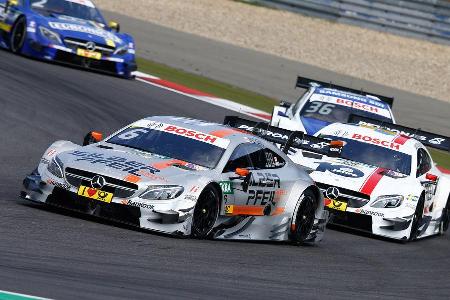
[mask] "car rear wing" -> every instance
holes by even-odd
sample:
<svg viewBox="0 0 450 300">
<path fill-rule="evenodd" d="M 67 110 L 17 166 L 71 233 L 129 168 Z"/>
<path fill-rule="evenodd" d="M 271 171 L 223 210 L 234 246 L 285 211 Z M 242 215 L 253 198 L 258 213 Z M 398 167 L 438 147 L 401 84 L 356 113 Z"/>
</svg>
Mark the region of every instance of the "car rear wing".
<svg viewBox="0 0 450 300">
<path fill-rule="evenodd" d="M 282 151 L 287 154 L 290 148 L 295 148 L 312 152 L 327 156 L 337 157 L 340 156 L 342 149 L 342 145 L 335 145 L 332 141 L 325 139 L 305 134 L 304 132 L 298 131 L 292 131 L 272 126 L 271 126 L 266 122 L 257 122 L 245 119 L 235 116 L 225 116 L 224 125 L 228 125 L 232 127 L 255 135 L 275 144 L 279 144 Z"/>
<path fill-rule="evenodd" d="M 400 125 L 396 124 L 388 123 L 373 119 L 352 114 L 349 119 L 349 123 L 361 125 L 381 128 L 401 134 L 415 139 L 419 141 L 423 144 L 429 147 L 438 149 L 446 151 L 450 151 L 450 138 L 442 135 L 432 133 L 419 129 L 415 129 Z"/>
<path fill-rule="evenodd" d="M 379 98 L 379 99 L 387 104 L 392 108 L 393 107 L 394 97 L 385 96 L 363 91 L 364 90 L 359 90 L 334 84 L 331 82 L 325 82 L 313 79 L 298 76 L 296 84 L 296 87 L 304 88 L 305 89 L 309 89 L 314 83 L 319 85 L 322 87 L 326 87 L 339 90 L 353 93 L 361 95 L 365 95 L 372 96 Z"/>
</svg>

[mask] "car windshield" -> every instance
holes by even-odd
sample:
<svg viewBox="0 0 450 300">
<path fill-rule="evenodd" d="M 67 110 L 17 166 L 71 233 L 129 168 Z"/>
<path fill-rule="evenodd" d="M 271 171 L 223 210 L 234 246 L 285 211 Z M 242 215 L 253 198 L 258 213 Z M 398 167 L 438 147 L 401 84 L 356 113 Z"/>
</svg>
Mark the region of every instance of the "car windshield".
<svg viewBox="0 0 450 300">
<path fill-rule="evenodd" d="M 224 153 L 225 149 L 219 147 L 208 143 L 191 138 L 157 130 L 146 128 L 129 127 L 107 141 L 109 143 L 132 148 L 151 153 L 184 161 L 185 162 L 212 169 L 216 166 Z"/>
<path fill-rule="evenodd" d="M 319 101 L 309 101 L 303 108 L 300 114 L 301 117 L 313 118 L 330 123 L 347 123 L 349 120 L 351 114 L 357 115 L 362 117 L 366 117 L 385 122 L 392 123 L 392 120 L 378 114 L 351 107 L 330 103 Z"/>
<path fill-rule="evenodd" d="M 98 23 L 105 24 L 105 22 L 101 14 L 90 0 L 31 0 L 30 2 L 32 10 L 45 15 L 49 16 L 58 15 L 62 15 L 85 20 L 94 21 Z"/>
<path fill-rule="evenodd" d="M 371 165 L 401 173 L 409 176 L 411 172 L 411 156 L 407 154 L 387 148 L 362 142 L 335 136 L 327 135 L 320 135 L 320 137 L 332 140 L 340 140 L 346 142 L 342 150 L 341 157 L 342 158 Z"/>
</svg>

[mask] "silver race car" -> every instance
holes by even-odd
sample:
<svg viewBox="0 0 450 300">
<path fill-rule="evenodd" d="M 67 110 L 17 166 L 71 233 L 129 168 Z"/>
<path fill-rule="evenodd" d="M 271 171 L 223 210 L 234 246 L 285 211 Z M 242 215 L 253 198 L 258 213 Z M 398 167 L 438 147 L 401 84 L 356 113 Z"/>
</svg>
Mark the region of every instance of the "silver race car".
<svg viewBox="0 0 450 300">
<path fill-rule="evenodd" d="M 179 117 L 152 117 L 137 121 L 102 140 L 102 134 L 93 131 L 87 135 L 82 146 L 66 141 L 57 141 L 46 150 L 36 170 L 24 179 L 24 189 L 21 193 L 22 198 L 132 225 L 142 228 L 169 234 L 202 238 L 253 240 L 290 241 L 298 243 L 319 241 L 322 237 L 328 215 L 323 206 L 323 195 L 310 177 L 270 140 L 223 125 Z"/>
</svg>

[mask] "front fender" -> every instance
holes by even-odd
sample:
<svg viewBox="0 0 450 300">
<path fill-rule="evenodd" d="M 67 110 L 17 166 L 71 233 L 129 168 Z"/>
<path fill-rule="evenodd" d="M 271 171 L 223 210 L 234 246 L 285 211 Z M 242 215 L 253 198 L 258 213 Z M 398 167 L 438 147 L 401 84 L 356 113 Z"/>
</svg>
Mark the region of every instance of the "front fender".
<svg viewBox="0 0 450 300">
<path fill-rule="evenodd" d="M 38 166 L 38 170 L 39 174 L 42 174 L 43 172 L 47 167 L 47 166 L 54 157 L 58 154 L 63 152 L 77 149 L 81 147 L 81 146 L 73 143 L 69 141 L 60 140 L 53 143 L 47 148 L 39 162 Z"/>
</svg>

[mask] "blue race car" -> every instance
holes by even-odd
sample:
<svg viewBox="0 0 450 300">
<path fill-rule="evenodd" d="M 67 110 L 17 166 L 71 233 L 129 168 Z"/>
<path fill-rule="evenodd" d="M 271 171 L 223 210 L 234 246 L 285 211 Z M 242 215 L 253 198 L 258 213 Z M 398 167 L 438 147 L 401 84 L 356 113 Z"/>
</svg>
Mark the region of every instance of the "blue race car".
<svg viewBox="0 0 450 300">
<path fill-rule="evenodd" d="M 306 89 L 306 91 L 295 104 L 281 102 L 279 106 L 275 106 L 272 114 L 271 125 L 289 130 L 302 131 L 310 135 L 314 135 L 318 131 L 332 123 L 347 123 L 352 115 L 373 119 L 386 123 L 391 123 L 395 124 L 395 119 L 391 108 L 393 104 L 394 98 L 361 91 L 350 88 L 303 77 L 298 77 L 296 87 Z"/>
<path fill-rule="evenodd" d="M 135 58 L 135 44 L 133 39 L 129 34 L 119 33 L 120 25 L 112 21 L 108 25 L 100 12 L 90 0 L 0 0 L 0 46 L 10 50 L 15 53 L 24 55 L 43 60 L 61 62 L 112 74 L 127 78 L 133 77 L 131 73 L 137 69 Z"/>
</svg>

